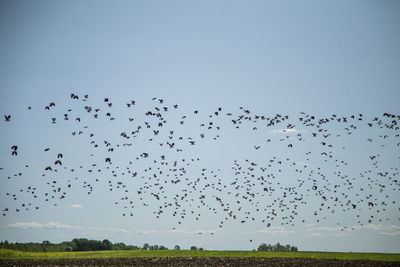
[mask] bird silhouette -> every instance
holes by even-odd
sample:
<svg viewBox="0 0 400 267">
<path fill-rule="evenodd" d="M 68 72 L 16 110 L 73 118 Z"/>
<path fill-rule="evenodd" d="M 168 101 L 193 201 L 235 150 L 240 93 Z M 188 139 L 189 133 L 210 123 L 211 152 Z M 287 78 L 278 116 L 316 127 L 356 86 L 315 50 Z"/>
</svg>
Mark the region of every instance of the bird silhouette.
<svg viewBox="0 0 400 267">
<path fill-rule="evenodd" d="M 15 192 L 8 192 L 7 196 L 17 204 L 13 207 L 3 207 L 2 212 L 3 216 L 15 211 L 23 213 L 30 208 L 39 211 L 40 203 L 57 207 L 68 198 L 72 188 L 82 186 L 87 197 L 92 197 L 96 190 L 101 190 L 98 184 L 105 184 L 107 191 L 119 196 L 115 204 L 121 211 L 122 216 L 133 217 L 135 208 L 140 205 L 152 210 L 156 219 L 171 215 L 179 226 L 186 220 L 200 221 L 206 213 L 222 217 L 216 224 L 221 229 L 230 220 L 243 226 L 254 221 L 259 221 L 268 228 L 279 224 L 291 226 L 308 223 L 319 223 L 328 219 L 341 221 L 339 214 L 351 214 L 359 225 L 383 221 L 390 218 L 387 212 L 398 204 L 393 192 L 398 193 L 399 176 L 398 159 L 388 162 L 387 157 L 400 146 L 399 115 L 387 113 L 370 117 L 363 113 L 346 115 L 334 114 L 323 116 L 301 112 L 297 115 L 279 114 L 258 114 L 244 106 L 232 111 L 219 107 L 207 111 L 200 109 L 185 113 L 177 104 L 169 105 L 169 101 L 156 97 L 141 112 L 142 102 L 136 106 L 136 100 L 124 99 L 121 105 L 104 97 L 105 104 L 98 103 L 84 94 L 78 102 L 78 94 L 73 93 L 66 97 L 77 106 L 62 108 L 58 102 L 56 111 L 54 101 L 45 107 L 51 120 L 47 123 L 60 125 L 60 133 L 56 142 L 68 142 L 68 146 L 78 146 L 79 150 L 60 151 L 54 159 L 47 153 L 40 168 L 45 191 L 44 195 L 37 194 L 40 183 L 20 188 L 15 182 Z M 12 157 L 15 162 L 21 161 L 22 171 L 16 165 L 1 167 L 1 173 L 9 172 L 7 179 L 12 183 L 16 177 L 25 176 L 31 165 L 21 159 L 25 154 L 25 144 L 24 150 L 19 152 L 17 145 L 11 146 L 11 157 L 20 153 L 22 157 Z M 346 138 L 359 142 L 377 152 L 361 155 L 359 159 L 346 158 L 344 154 L 352 145 Z M 205 165 L 225 152 L 230 157 L 236 158 L 228 170 L 222 171 Z M 95 131 L 99 123 L 107 125 L 109 132 Z M 23 192 L 37 202 L 22 201 L 19 197 Z M 59 145 L 46 143 L 44 153 L 54 149 Z M 350 168 L 362 166 L 356 160 L 363 161 L 363 169 L 357 174 Z M 247 143 L 248 152 L 243 159 L 241 144 Z M 224 136 L 237 136 L 246 131 L 249 139 L 244 139 Z M 219 148 L 224 142 L 230 144 L 229 153 Z M 197 157 L 202 150 L 210 154 L 210 159 Z M 82 164 L 75 165 L 70 158 L 82 160 Z M 5 121 L 11 121 L 11 115 L 4 115 Z M 253 145 L 259 141 L 266 145 Z M 105 106 L 106 111 L 100 110 L 101 105 Z M 66 128 L 69 137 L 63 135 Z M 120 119 L 127 123 L 119 125 Z M 76 144 L 68 139 L 77 140 Z"/>
</svg>

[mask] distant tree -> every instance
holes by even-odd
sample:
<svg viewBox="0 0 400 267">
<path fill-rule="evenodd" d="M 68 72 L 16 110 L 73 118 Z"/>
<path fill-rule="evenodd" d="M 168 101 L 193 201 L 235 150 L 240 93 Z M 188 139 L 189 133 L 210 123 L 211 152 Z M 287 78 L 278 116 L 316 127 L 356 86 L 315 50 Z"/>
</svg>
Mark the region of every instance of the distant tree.
<svg viewBox="0 0 400 267">
<path fill-rule="evenodd" d="M 263 244 L 260 244 L 257 250 L 260 251 L 268 251 L 267 248 L 267 247 L 266 243 L 261 243 Z"/>
<path fill-rule="evenodd" d="M 102 241 L 102 246 L 104 250 L 112 250 L 112 244 L 109 240 L 105 239 Z"/>
<path fill-rule="evenodd" d="M 162 245 L 160 245 L 158 249 L 159 250 L 168 250 L 168 248 Z"/>
<path fill-rule="evenodd" d="M 120 242 L 121 243 L 116 243 L 112 246 L 112 250 L 126 250 L 128 249 L 126 245 L 124 243 Z"/>
<path fill-rule="evenodd" d="M 286 246 L 281 245 L 279 242 L 275 245 L 275 249 L 274 251 L 282 252 L 286 251 Z"/>
<path fill-rule="evenodd" d="M 50 241 L 44 241 L 40 243 L 32 243 L 34 242 L 26 243 L 9 243 L 8 241 L 0 242 L 0 249 L 9 249 L 21 251 L 40 252 L 52 252 L 75 251 L 86 251 L 109 250 L 138 250 L 140 247 L 133 245 L 126 245 L 123 243 L 117 243 L 113 244 L 108 240 L 106 239 L 102 241 L 93 240 L 89 240 L 84 238 L 76 238 L 71 241 L 65 241 L 58 244 L 54 243 L 50 243 Z M 160 249 L 169 249 L 163 246 L 156 246 Z"/>
<path fill-rule="evenodd" d="M 52 245 L 51 244 L 51 242 L 46 240 L 47 241 L 43 241 L 42 244 L 44 246 Z"/>
<path fill-rule="evenodd" d="M 197 250 L 203 251 L 203 248 L 201 247 Z"/>
<path fill-rule="evenodd" d="M 197 247 L 196 246 L 192 246 L 191 245 L 190 250 L 197 250 Z"/>
<path fill-rule="evenodd" d="M 89 240 L 85 238 L 81 238 L 79 239 L 74 239 L 72 240 L 73 244 L 73 250 L 76 251 L 94 251 L 110 249 L 110 246 L 108 245 L 112 244 L 107 240 L 105 243 L 100 241 L 94 240 Z"/>
<path fill-rule="evenodd" d="M 179 245 L 175 245 L 174 250 L 180 250 L 180 246 Z"/>
<path fill-rule="evenodd" d="M 85 238 L 76 238 L 72 240 L 73 244 L 74 244 L 73 249 L 75 251 L 90 251 L 92 250 L 90 244 L 89 245 L 89 240 Z"/>
<path fill-rule="evenodd" d="M 298 251 L 297 247 L 292 246 L 288 244 L 284 246 L 285 245 L 281 245 L 279 242 L 274 245 L 268 244 L 268 245 L 264 243 L 260 244 L 257 250 L 260 251 L 270 251 L 279 252 L 277 251 L 284 252 L 293 252 Z"/>
<path fill-rule="evenodd" d="M 148 250 L 149 248 L 149 244 L 145 243 L 142 248 L 142 250 Z"/>
</svg>

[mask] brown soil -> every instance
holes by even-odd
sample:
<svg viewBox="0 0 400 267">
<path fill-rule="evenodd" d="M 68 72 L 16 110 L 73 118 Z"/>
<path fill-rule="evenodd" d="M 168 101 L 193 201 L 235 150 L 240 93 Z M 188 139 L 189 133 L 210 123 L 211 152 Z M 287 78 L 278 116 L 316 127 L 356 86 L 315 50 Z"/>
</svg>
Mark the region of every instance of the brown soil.
<svg viewBox="0 0 400 267">
<path fill-rule="evenodd" d="M 296 258 L 107 258 L 103 258 L 101 259 L 68 259 L 46 260 L 0 260 L 0 266 L 84 266 L 178 266 L 182 267 L 199 266 L 280 266 L 341 266 L 400 266 L 400 262 L 367 261 L 365 260 L 334 260 L 318 259 Z"/>
</svg>

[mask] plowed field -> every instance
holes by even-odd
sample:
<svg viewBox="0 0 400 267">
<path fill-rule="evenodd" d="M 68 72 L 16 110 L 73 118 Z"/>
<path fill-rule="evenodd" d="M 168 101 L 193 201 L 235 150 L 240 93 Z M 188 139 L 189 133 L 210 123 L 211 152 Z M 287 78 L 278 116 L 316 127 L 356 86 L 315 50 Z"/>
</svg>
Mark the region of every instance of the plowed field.
<svg viewBox="0 0 400 267">
<path fill-rule="evenodd" d="M 190 258 L 169 257 L 165 258 L 113 258 L 71 259 L 39 260 L 0 260 L 0 266 L 85 266 L 180 266 L 184 267 L 195 266 L 325 266 L 400 266 L 400 262 L 382 261 L 352 260 L 315 259 L 303 258 L 227 258 L 217 257 L 213 258 L 195 257 Z"/>
</svg>

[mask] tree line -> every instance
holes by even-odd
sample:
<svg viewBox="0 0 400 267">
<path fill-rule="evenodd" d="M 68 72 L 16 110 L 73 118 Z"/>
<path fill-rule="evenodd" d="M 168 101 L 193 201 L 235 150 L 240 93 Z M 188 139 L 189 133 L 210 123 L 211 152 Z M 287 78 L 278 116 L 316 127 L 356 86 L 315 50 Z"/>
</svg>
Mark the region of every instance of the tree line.
<svg viewBox="0 0 400 267">
<path fill-rule="evenodd" d="M 105 239 L 102 241 L 95 240 L 91 240 L 84 238 L 76 238 L 71 241 L 66 241 L 59 243 L 52 243 L 49 241 L 44 241 L 41 243 L 36 243 L 32 242 L 28 243 L 13 243 L 6 241 L 0 241 L 0 249 L 9 249 L 21 251 L 34 252 L 52 252 L 75 251 L 89 251 L 112 250 L 168 250 L 168 248 L 162 245 L 153 245 L 145 244 L 141 247 L 134 245 L 127 245 L 121 242 L 115 243 L 111 243 L 109 240 Z M 175 246 L 175 247 L 180 249 L 179 246 Z"/>
<path fill-rule="evenodd" d="M 84 238 L 76 238 L 71 241 L 66 241 L 59 243 L 52 243 L 49 241 L 44 241 L 41 243 L 32 243 L 34 242 L 26 243 L 12 243 L 7 241 L 0 241 L 0 249 L 8 249 L 31 252 L 52 252 L 75 251 L 89 251 L 112 250 L 169 250 L 166 246 L 160 245 L 150 245 L 146 243 L 141 247 L 134 245 L 127 245 L 121 242 L 113 243 L 106 239 L 102 241 L 95 240 L 91 240 Z M 282 252 L 297 252 L 299 248 L 289 245 L 281 245 L 279 242 L 274 245 L 263 243 L 258 247 L 257 251 Z M 191 246 L 189 250 L 203 250 L 203 248 L 198 248 L 195 246 Z M 175 245 L 174 250 L 179 250 L 181 249 L 179 245 Z"/>
<path fill-rule="evenodd" d="M 278 252 L 297 252 L 298 250 L 298 248 L 289 244 L 285 245 L 281 245 L 279 242 L 274 245 L 264 243 L 260 244 L 257 250 L 259 251 Z"/>
</svg>

